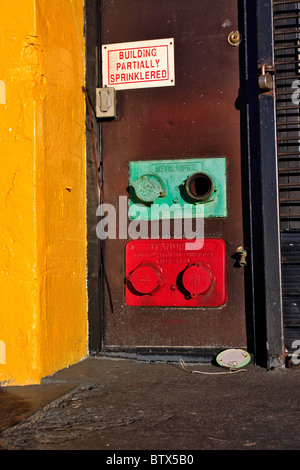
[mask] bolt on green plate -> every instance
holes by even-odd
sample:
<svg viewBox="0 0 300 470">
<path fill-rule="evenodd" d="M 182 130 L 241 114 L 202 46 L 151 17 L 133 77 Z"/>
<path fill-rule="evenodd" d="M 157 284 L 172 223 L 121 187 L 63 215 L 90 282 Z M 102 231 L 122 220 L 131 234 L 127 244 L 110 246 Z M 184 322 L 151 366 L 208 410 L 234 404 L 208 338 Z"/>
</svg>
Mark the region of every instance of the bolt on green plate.
<svg viewBox="0 0 300 470">
<path fill-rule="evenodd" d="M 227 217 L 226 184 L 226 158 L 222 157 L 208 158 L 164 160 L 133 161 L 129 163 L 129 190 L 130 194 L 129 207 L 129 219 L 138 218 L 142 220 L 155 220 L 167 218 Z"/>
</svg>

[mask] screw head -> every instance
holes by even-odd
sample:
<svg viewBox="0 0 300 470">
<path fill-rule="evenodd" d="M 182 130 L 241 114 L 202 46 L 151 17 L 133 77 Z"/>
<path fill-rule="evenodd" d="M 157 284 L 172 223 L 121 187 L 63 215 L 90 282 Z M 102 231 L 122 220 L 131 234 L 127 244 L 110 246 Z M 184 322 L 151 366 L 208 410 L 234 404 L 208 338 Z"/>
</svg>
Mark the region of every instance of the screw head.
<svg viewBox="0 0 300 470">
<path fill-rule="evenodd" d="M 232 31 L 228 36 L 228 43 L 233 46 L 237 47 L 241 42 L 242 38 L 241 37 L 241 33 L 240 35 L 239 31 Z"/>
</svg>

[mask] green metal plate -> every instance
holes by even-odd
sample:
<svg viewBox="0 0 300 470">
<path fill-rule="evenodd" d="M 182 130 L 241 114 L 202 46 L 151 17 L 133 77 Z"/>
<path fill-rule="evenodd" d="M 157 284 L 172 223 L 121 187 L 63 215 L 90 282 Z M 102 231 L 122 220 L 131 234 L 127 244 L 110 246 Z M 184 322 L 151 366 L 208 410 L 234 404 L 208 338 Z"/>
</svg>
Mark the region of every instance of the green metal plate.
<svg viewBox="0 0 300 470">
<path fill-rule="evenodd" d="M 133 161 L 129 163 L 129 191 L 130 195 L 129 206 L 129 219 L 154 220 L 169 218 L 222 217 L 227 217 L 226 178 L 226 157 L 207 158 L 193 159 Z"/>
</svg>

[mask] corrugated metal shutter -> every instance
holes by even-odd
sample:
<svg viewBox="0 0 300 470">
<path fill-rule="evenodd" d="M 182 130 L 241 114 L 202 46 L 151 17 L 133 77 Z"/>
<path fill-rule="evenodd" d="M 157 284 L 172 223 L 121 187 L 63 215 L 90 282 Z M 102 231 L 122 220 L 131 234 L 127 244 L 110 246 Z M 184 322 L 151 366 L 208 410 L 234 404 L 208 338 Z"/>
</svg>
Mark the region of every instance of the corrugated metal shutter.
<svg viewBox="0 0 300 470">
<path fill-rule="evenodd" d="M 277 126 L 278 163 L 281 242 L 283 313 L 285 344 L 286 349 L 290 352 L 294 350 L 292 346 L 293 340 L 300 340 L 300 104 L 300 2 L 286 1 L 273 1 L 274 11 L 274 38 L 275 60 L 276 100 Z"/>
</svg>

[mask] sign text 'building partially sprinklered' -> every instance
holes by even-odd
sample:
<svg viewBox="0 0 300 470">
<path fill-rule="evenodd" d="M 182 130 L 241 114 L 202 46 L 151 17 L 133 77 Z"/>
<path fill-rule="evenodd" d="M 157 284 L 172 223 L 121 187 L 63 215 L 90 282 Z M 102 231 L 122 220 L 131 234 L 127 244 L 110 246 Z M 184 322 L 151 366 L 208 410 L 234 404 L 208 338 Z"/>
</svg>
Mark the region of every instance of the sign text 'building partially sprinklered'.
<svg viewBox="0 0 300 470">
<path fill-rule="evenodd" d="M 102 45 L 102 61 L 103 87 L 113 87 L 116 89 L 130 89 L 169 86 L 175 86 L 174 55 L 174 38 L 163 39 L 124 43 Z"/>
</svg>

